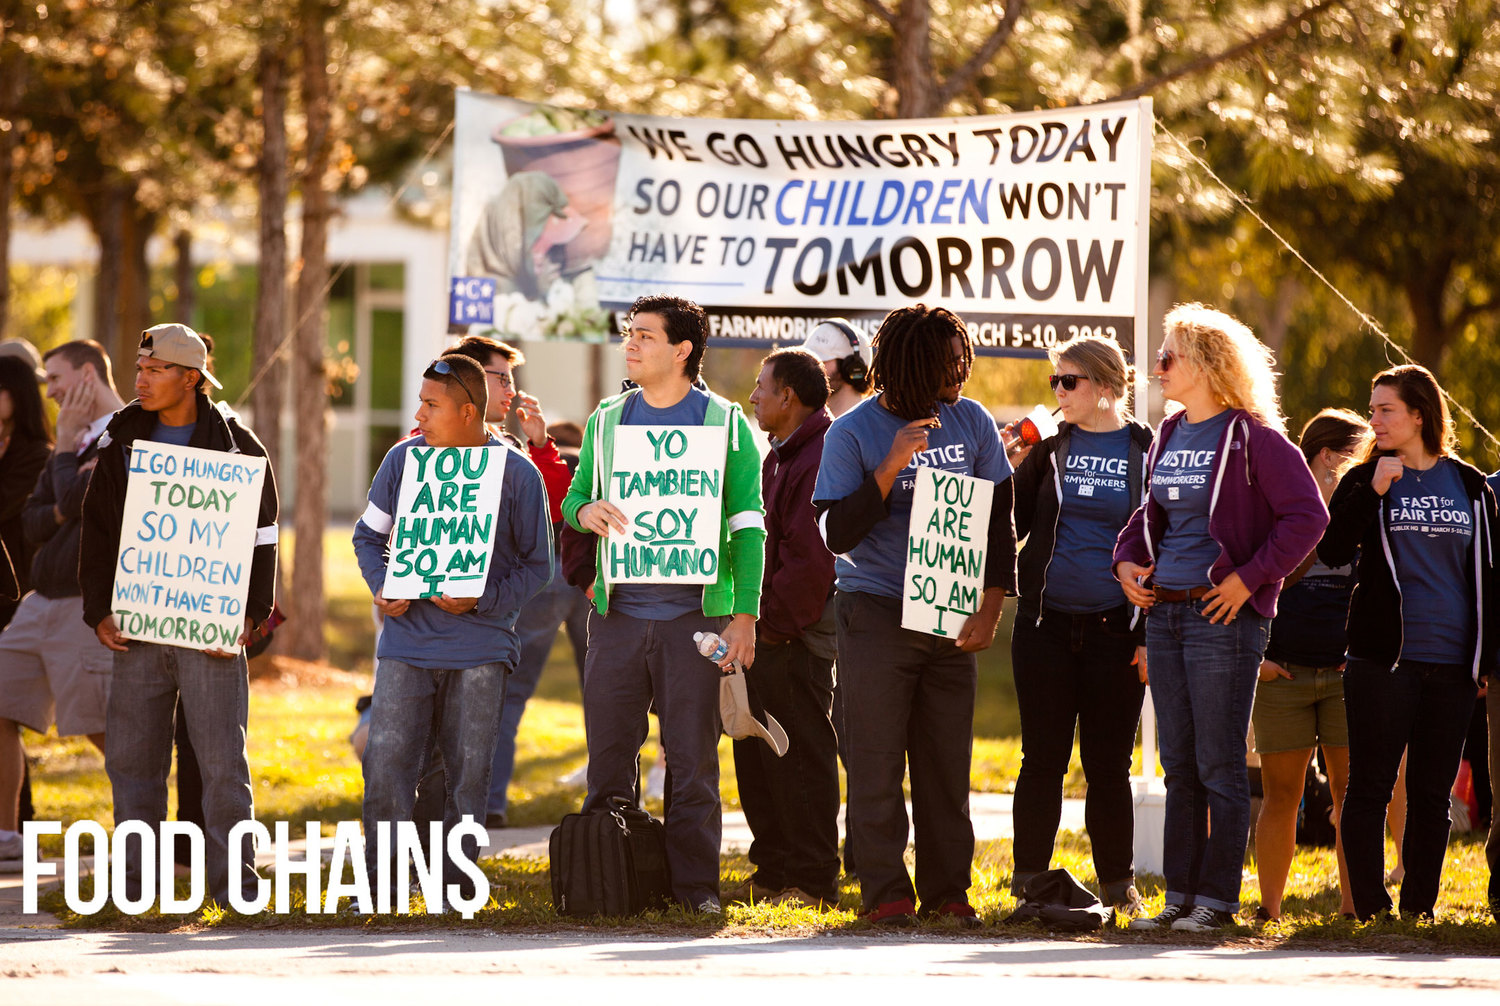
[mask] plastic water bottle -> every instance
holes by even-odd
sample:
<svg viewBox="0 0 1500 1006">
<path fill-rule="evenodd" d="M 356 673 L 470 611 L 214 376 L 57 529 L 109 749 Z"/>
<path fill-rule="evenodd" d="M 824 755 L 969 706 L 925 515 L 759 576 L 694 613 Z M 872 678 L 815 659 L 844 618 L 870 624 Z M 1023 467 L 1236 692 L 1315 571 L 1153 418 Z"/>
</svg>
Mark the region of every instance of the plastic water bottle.
<svg viewBox="0 0 1500 1006">
<path fill-rule="evenodd" d="M 699 653 L 709 660 L 716 663 L 722 660 L 728 653 L 728 644 L 715 632 L 695 632 L 693 637 Z"/>
</svg>

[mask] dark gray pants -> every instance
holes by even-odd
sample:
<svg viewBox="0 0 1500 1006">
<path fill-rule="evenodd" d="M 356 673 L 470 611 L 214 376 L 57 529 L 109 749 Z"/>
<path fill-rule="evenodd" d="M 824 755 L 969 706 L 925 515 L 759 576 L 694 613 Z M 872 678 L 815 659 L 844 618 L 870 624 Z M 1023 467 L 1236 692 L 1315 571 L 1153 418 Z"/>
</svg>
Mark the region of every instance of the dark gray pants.
<svg viewBox="0 0 1500 1006">
<path fill-rule="evenodd" d="M 754 836 L 748 857 L 757 868 L 753 880 L 762 886 L 776 890 L 794 887 L 830 902 L 837 902 L 839 865 L 838 832 L 839 787 L 835 729 L 829 716 L 832 702 L 832 660 L 814 655 L 799 638 L 783 644 L 759 644 L 754 665 L 745 673 L 748 697 L 756 716 L 773 715 L 789 735 L 788 751 L 781 757 L 758 736 L 734 741 L 733 748 L 741 805 Z"/>
<path fill-rule="evenodd" d="M 721 632 L 730 619 L 692 614 L 665 621 L 641 620 L 616 612 L 604 617 L 590 610 L 583 696 L 588 753 L 588 791 L 584 813 L 603 806 L 612 796 L 638 802 L 639 751 L 648 734 L 648 712 L 654 705 L 669 766 L 670 789 L 665 820 L 667 853 L 674 898 L 693 908 L 719 893 L 719 857 L 722 827 L 717 746 L 719 735 L 719 670 L 697 652 L 692 636 L 699 631 Z"/>
<path fill-rule="evenodd" d="M 968 805 L 977 670 L 974 655 L 959 651 L 952 640 L 901 628 L 901 600 L 864 593 L 840 591 L 837 599 L 839 687 L 843 690 L 847 751 L 847 811 L 849 835 L 858 849 L 857 874 L 866 911 L 894 901 L 920 899 L 924 910 L 933 911 L 953 902 L 966 903 L 975 840 Z M 901 781 L 909 767 L 917 862 L 915 891 L 904 862 L 909 827 Z"/>
</svg>

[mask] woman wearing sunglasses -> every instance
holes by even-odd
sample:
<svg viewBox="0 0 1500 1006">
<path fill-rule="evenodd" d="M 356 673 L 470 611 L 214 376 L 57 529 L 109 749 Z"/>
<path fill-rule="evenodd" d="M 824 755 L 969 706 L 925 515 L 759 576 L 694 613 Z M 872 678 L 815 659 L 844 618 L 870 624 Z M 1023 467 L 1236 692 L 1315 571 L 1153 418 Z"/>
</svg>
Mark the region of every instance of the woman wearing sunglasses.
<svg viewBox="0 0 1500 1006">
<path fill-rule="evenodd" d="M 1019 606 L 1011 644 L 1023 739 L 1023 760 L 1016 788 L 1013 893 L 1019 897 L 1030 877 L 1049 869 L 1061 813 L 1063 780 L 1070 760 L 1076 726 L 1087 784 L 1086 821 L 1103 901 L 1130 916 L 1140 909 L 1133 875 L 1133 807 L 1129 776 L 1133 745 L 1144 691 L 1145 665 L 1136 659 L 1144 625 L 1138 608 L 1124 602 L 1109 569 L 1116 537 L 1141 498 L 1145 455 L 1152 442 L 1151 428 L 1130 418 L 1125 402 L 1131 371 L 1117 341 L 1086 335 L 1050 351 L 1056 373 L 1049 378 L 1063 418 L 1058 433 L 1033 448 L 1014 475 L 1017 536 L 1027 540 L 1019 558 Z"/>
<path fill-rule="evenodd" d="M 1154 370 L 1164 397 L 1182 407 L 1163 420 L 1147 462 L 1147 496 L 1116 541 L 1113 570 L 1130 602 L 1150 609 L 1146 641 L 1166 785 L 1164 836 L 1165 907 L 1157 916 L 1133 920 L 1131 928 L 1206 931 L 1234 924 L 1250 821 L 1245 742 L 1257 678 L 1282 582 L 1316 545 L 1327 522 L 1327 509 L 1304 459 L 1285 436 L 1270 352 L 1240 321 L 1199 303 L 1176 306 L 1165 318 L 1165 340 Z"/>
<path fill-rule="evenodd" d="M 1481 472 L 1454 456 L 1454 427 L 1440 387 L 1427 369 L 1409 364 L 1384 371 L 1373 378 L 1370 405 L 1374 441 L 1364 460 L 1341 478 L 1330 503 L 1332 518 L 1317 553 L 1326 564 L 1347 563 L 1358 553 L 1357 579 L 1348 614 L 1348 665 L 1343 679 L 1349 738 L 1349 780 L 1343 808 L 1342 834 L 1355 913 L 1363 920 L 1392 911 L 1384 876 L 1384 819 L 1404 749 L 1407 753 L 1407 806 L 1400 905 L 1402 917 L 1432 917 L 1449 833 L 1449 793 L 1459 766 L 1479 678 L 1493 671 L 1497 613 L 1493 533 L 1497 503 Z"/>
</svg>

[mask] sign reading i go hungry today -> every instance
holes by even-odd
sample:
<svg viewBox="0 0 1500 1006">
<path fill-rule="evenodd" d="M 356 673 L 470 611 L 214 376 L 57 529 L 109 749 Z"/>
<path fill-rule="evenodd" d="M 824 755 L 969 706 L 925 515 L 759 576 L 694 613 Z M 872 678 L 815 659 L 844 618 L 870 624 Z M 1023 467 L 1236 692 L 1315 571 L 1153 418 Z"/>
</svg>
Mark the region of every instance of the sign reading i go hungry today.
<svg viewBox="0 0 1500 1006">
<path fill-rule="evenodd" d="M 266 464 L 266 459 L 137 439 L 130 450 L 127 483 L 113 591 L 113 613 L 120 632 L 128 638 L 201 650 L 236 650 L 245 625 L 245 612 Z"/>
</svg>

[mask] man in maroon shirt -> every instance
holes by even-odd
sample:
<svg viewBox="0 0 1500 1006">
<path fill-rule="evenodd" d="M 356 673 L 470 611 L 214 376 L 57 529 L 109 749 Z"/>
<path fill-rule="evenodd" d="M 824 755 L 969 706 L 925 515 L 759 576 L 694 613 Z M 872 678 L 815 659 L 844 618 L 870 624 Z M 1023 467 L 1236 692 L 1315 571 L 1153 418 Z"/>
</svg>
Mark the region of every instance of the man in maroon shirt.
<svg viewBox="0 0 1500 1006">
<path fill-rule="evenodd" d="M 761 469 L 768 533 L 755 665 L 745 672 L 750 701 L 757 716 L 768 712 L 784 726 L 790 742 L 783 758 L 756 737 L 734 742 L 734 754 L 742 807 L 754 836 L 749 856 L 756 869 L 750 885 L 753 897 L 811 905 L 837 903 L 839 794 L 835 730 L 831 718 L 835 637 L 829 602 L 834 580 L 834 559 L 819 534 L 811 501 L 825 434 L 832 420 L 825 407 L 829 392 L 827 376 L 817 358 L 803 349 L 780 349 L 766 357 L 750 399 L 758 425 L 771 437 L 771 448 Z"/>
</svg>

